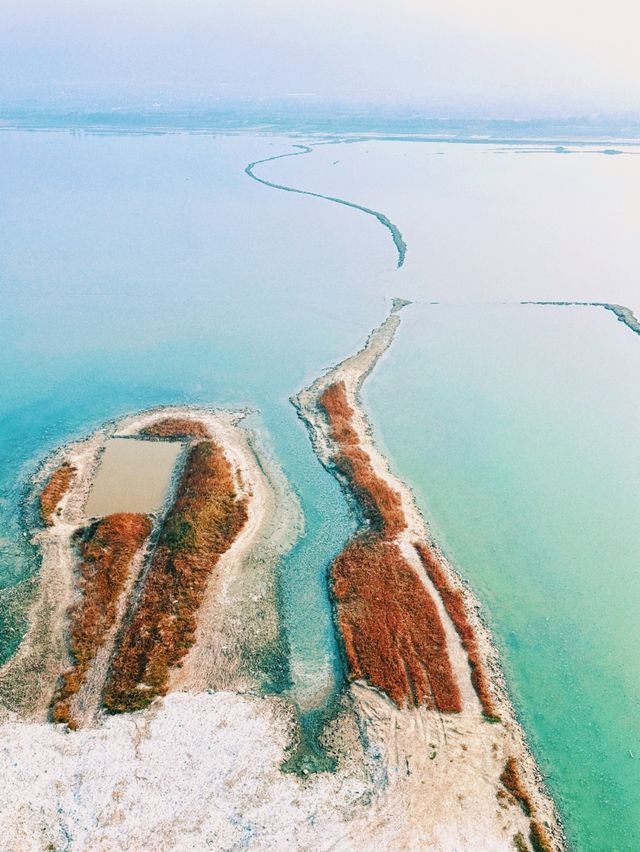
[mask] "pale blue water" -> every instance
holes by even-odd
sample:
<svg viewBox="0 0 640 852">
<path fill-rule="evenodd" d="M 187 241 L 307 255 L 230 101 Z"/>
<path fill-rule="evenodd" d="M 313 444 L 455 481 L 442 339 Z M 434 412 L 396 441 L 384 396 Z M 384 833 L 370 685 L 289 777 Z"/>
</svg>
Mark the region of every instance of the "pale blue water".
<svg viewBox="0 0 640 852">
<path fill-rule="evenodd" d="M 572 841 L 582 850 L 637 850 L 640 846 L 640 472 L 640 396 L 640 339 L 602 309 L 499 306 L 415 306 L 405 309 L 397 341 L 364 387 L 376 434 L 398 474 L 411 484 L 439 542 L 481 599 L 500 646 L 516 706 L 542 768 L 559 803 Z"/>
<path fill-rule="evenodd" d="M 604 311 L 481 305 L 476 302 L 574 298 L 624 302 L 636 308 L 635 248 L 640 217 L 640 157 L 609 157 L 592 150 L 570 156 L 493 146 L 371 142 L 333 146 L 260 166 L 262 177 L 379 210 L 398 226 L 409 247 L 404 268 L 396 273 L 397 253 L 389 234 L 374 217 L 338 205 L 261 186 L 243 174 L 247 163 L 288 151 L 292 141 L 259 136 L 161 135 L 96 135 L 0 132 L 0 587 L 3 612 L 37 564 L 22 535 L 20 502 L 32 471 L 48 451 L 111 418 L 152 405 L 184 402 L 257 407 L 274 454 L 301 499 L 307 530 L 280 570 L 284 622 L 291 649 L 295 696 L 321 708 L 341 677 L 326 587 L 326 568 L 349 534 L 353 523 L 337 485 L 318 463 L 288 398 L 326 367 L 355 350 L 386 314 L 392 296 L 460 303 L 405 310 L 398 341 L 370 380 L 367 396 L 380 437 L 399 473 L 412 483 L 446 550 L 479 593 L 501 646 L 516 704 L 579 849 L 637 849 L 639 722 L 637 529 L 640 471 L 636 431 L 639 339 Z M 12 612 L 0 632 L 0 654 L 8 655 L 18 640 Z"/>
<path fill-rule="evenodd" d="M 300 499 L 306 519 L 305 534 L 281 572 L 286 627 L 298 697 L 321 704 L 340 674 L 325 580 L 326 568 L 351 531 L 352 521 L 336 483 L 318 463 L 288 397 L 335 359 L 352 351 L 387 311 L 382 295 L 361 301 L 362 287 L 386 262 L 385 247 L 370 239 L 371 225 L 349 210 L 343 218 L 321 205 L 307 204 L 253 183 L 242 171 L 250 159 L 288 148 L 288 142 L 189 135 L 103 137 L 60 133 L 0 133 L 0 284 L 3 295 L 0 371 L 0 577 L 6 609 L 16 583 L 33 573 L 36 564 L 21 535 L 19 507 L 32 471 L 45 454 L 67 440 L 85 434 L 106 419 L 157 404 L 192 403 L 258 407 L 275 454 Z M 2 654 L 10 653 L 20 635 L 4 625 Z"/>
</svg>

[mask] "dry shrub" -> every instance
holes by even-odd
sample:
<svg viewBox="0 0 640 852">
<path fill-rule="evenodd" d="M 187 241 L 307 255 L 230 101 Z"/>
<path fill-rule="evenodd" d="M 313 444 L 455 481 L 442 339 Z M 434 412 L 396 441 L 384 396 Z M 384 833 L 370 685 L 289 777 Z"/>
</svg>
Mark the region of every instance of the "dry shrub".
<svg viewBox="0 0 640 852">
<path fill-rule="evenodd" d="M 436 605 L 421 581 L 403 557 L 397 544 L 385 540 L 376 533 L 364 533 L 352 539 L 332 565 L 332 588 L 351 680 L 362 678 L 382 691 L 400 707 L 426 705 L 444 712 L 461 712 L 461 699 L 448 656 L 445 633 Z"/>
<path fill-rule="evenodd" d="M 529 794 L 524 786 L 518 770 L 516 758 L 510 757 L 507 761 L 500 779 L 506 790 L 516 799 L 524 813 L 528 817 L 532 816 L 533 809 Z"/>
<path fill-rule="evenodd" d="M 209 431 L 204 423 L 190 418 L 168 417 L 161 420 L 159 420 L 140 430 L 140 435 L 151 438 L 192 439 L 205 439 L 210 437 Z"/>
<path fill-rule="evenodd" d="M 468 657 L 472 683 L 481 703 L 484 716 L 491 721 L 497 721 L 498 718 L 488 679 L 483 666 L 475 632 L 469 621 L 463 594 L 450 583 L 438 559 L 430 547 L 424 543 L 415 543 L 415 547 L 429 577 L 440 595 L 446 610 L 453 623 Z"/>
<path fill-rule="evenodd" d="M 113 660 L 103 703 L 111 712 L 123 712 L 145 708 L 157 695 L 166 694 L 169 669 L 180 661 L 194 642 L 197 612 L 204 596 L 208 579 L 219 558 L 230 546 L 246 522 L 247 504 L 245 499 L 237 500 L 232 469 L 221 448 L 211 441 L 204 441 L 191 446 L 175 501 L 164 522 L 159 541 L 147 573 L 138 606 L 124 632 Z"/>
<path fill-rule="evenodd" d="M 40 502 L 39 506 L 41 519 L 44 524 L 50 526 L 53 522 L 53 516 L 59 504 L 63 497 L 67 492 L 76 474 L 76 468 L 68 462 L 64 462 L 51 476 L 48 480 L 40 496 Z"/>
<path fill-rule="evenodd" d="M 514 846 L 517 852 L 529 852 L 529 848 L 522 833 L 518 832 L 513 838 Z"/>
<path fill-rule="evenodd" d="M 340 445 L 351 444 L 356 445 L 360 443 L 358 435 L 352 424 L 352 420 L 354 412 L 347 399 L 345 382 L 341 381 L 333 384 L 326 388 L 319 398 L 319 403 L 328 417 L 332 431 L 332 437 L 336 443 Z"/>
<path fill-rule="evenodd" d="M 519 772 L 517 762 L 514 757 L 509 757 L 500 779 L 505 788 L 519 804 L 524 814 L 530 818 L 529 826 L 530 830 L 529 835 L 530 842 L 534 852 L 553 852 L 553 845 L 545 828 L 535 818 L 535 809 L 529 793 L 525 787 Z"/>
<path fill-rule="evenodd" d="M 331 436 L 339 448 L 333 459 L 336 468 L 348 481 L 352 491 L 372 529 L 388 539 L 394 538 L 407 526 L 399 494 L 383 479 L 375 473 L 368 455 L 359 445 L 359 437 L 352 424 L 353 410 L 348 403 L 344 381 L 329 386 L 319 397 L 319 403 L 327 416 L 331 429 Z"/>
<path fill-rule="evenodd" d="M 132 559 L 144 544 L 151 530 L 151 523 L 147 515 L 121 513 L 108 516 L 81 531 L 79 577 L 80 601 L 69 610 L 70 634 L 69 645 L 74 664 L 72 668 L 63 674 L 51 705 L 51 717 L 53 721 L 73 723 L 70 714 L 70 698 L 79 691 L 86 674 L 116 617 L 118 601 L 128 576 Z"/>
<path fill-rule="evenodd" d="M 534 852 L 553 852 L 553 845 L 547 832 L 541 824 L 535 820 L 530 820 L 530 831 L 529 838 Z"/>
<path fill-rule="evenodd" d="M 358 434 L 353 425 L 354 411 L 348 403 L 344 381 L 330 385 L 321 395 L 318 402 L 328 418 L 332 438 L 338 448 L 332 459 L 337 471 L 345 477 L 369 527 L 369 531 L 352 539 L 332 565 L 332 589 L 351 680 L 362 678 L 385 693 L 400 707 L 426 705 L 444 712 L 460 712 L 461 699 L 448 656 L 445 633 L 435 602 L 392 540 L 407 526 L 399 494 L 374 472 L 369 455 L 361 448 Z"/>
</svg>

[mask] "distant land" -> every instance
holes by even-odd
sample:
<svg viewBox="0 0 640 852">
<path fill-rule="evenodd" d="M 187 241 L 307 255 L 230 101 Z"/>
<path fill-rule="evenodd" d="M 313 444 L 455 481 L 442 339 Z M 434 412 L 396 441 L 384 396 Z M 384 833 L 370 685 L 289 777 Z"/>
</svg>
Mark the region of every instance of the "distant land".
<svg viewBox="0 0 640 852">
<path fill-rule="evenodd" d="M 201 132 L 258 130 L 272 132 L 350 133 L 412 136 L 451 140 L 459 137 L 468 141 L 474 138 L 498 141 L 525 140 L 571 141 L 609 139 L 636 140 L 640 134 L 640 116 L 629 115 L 560 116 L 508 118 L 473 115 L 463 110 L 444 110 L 423 105 L 403 106 L 320 101 L 314 98 L 186 102 L 173 98 L 133 102 L 115 97 L 93 98 L 86 101 L 76 96 L 59 96 L 54 99 L 38 97 L 17 103 L 8 96 L 0 96 L 0 128 L 115 130 L 138 132 L 196 130 Z"/>
</svg>

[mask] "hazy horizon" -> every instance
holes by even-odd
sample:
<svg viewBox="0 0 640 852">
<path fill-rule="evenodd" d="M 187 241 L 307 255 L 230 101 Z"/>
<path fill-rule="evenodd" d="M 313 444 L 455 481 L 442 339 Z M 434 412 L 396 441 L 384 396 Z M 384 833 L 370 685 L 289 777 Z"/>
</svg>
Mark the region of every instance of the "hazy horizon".
<svg viewBox="0 0 640 852">
<path fill-rule="evenodd" d="M 354 0 L 345 5 L 329 0 L 320 7 L 296 4 L 289 0 L 268 0 L 258 6 L 245 2 L 190 0 L 141 0 L 133 8 L 121 0 L 59 0 L 5 0 L 0 38 L 0 100 L 5 104 L 145 106 L 210 105 L 238 102 L 364 105 L 405 110 L 414 108 L 434 117 L 522 118 L 608 115 L 640 116 L 640 57 L 633 41 L 640 22 L 640 10 L 625 0 L 616 0 L 605 10 L 573 1 L 510 4 L 504 0 L 491 0 L 480 9 L 467 0 L 389 2 Z"/>
</svg>

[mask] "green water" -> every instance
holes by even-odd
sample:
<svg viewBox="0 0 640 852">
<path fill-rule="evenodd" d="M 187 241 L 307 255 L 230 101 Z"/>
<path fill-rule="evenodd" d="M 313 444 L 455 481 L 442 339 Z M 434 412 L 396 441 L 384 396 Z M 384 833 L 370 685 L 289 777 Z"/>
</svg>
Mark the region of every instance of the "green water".
<svg viewBox="0 0 640 852">
<path fill-rule="evenodd" d="M 517 710 L 565 820 L 570 838 L 580 850 L 637 850 L 640 846 L 640 460 L 640 395 L 640 339 L 601 309 L 504 306 L 413 306 L 405 310 L 397 341 L 364 387 L 377 438 L 397 471 L 412 487 L 443 549 L 480 597 L 500 647 Z"/>
</svg>

